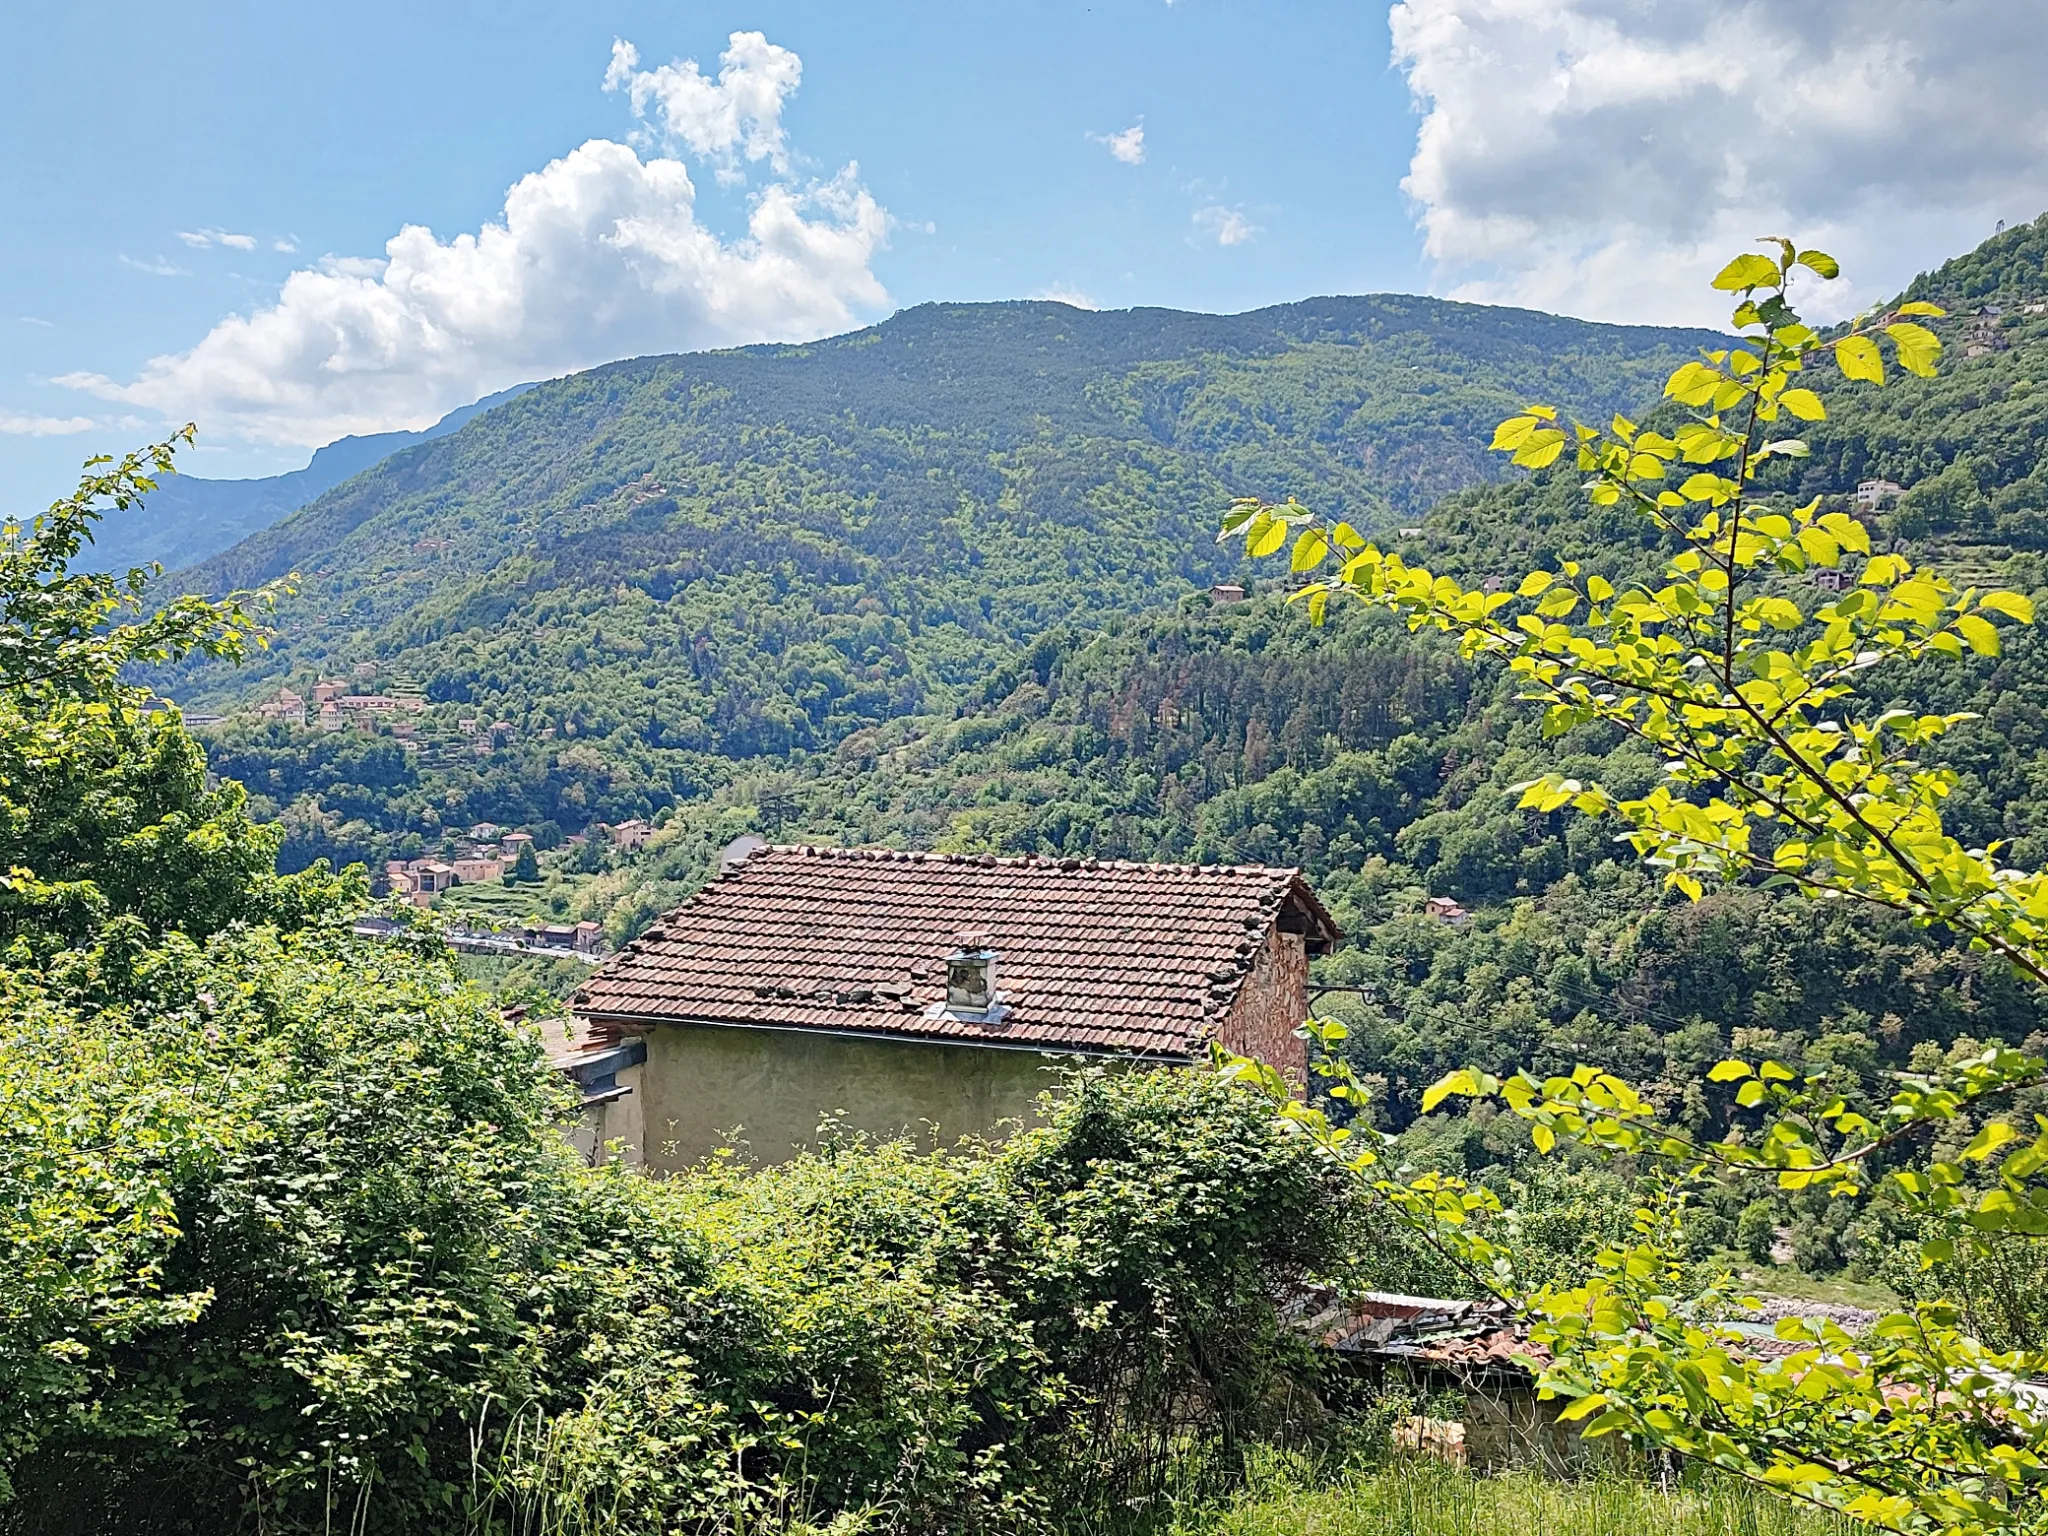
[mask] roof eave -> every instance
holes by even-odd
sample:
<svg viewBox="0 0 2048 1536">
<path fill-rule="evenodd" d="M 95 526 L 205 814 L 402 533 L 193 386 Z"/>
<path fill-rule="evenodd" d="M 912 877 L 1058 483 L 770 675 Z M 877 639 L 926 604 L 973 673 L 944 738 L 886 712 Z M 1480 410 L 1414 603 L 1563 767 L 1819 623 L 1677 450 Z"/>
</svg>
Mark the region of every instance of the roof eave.
<svg viewBox="0 0 2048 1536">
<path fill-rule="evenodd" d="M 650 1029 L 661 1025 L 795 1034 L 922 1045 L 955 1046 L 1042 1055 L 1074 1056 L 1088 1059 L 1133 1061 L 1162 1065 L 1190 1065 L 1197 1059 L 1194 1050 L 1171 1052 L 1141 1051 L 1040 1041 L 1014 1041 L 880 1029 L 859 1029 L 776 1020 L 758 1021 L 708 1018 L 699 1016 L 629 1013 L 581 1006 L 572 1011 L 590 1022 Z"/>
</svg>

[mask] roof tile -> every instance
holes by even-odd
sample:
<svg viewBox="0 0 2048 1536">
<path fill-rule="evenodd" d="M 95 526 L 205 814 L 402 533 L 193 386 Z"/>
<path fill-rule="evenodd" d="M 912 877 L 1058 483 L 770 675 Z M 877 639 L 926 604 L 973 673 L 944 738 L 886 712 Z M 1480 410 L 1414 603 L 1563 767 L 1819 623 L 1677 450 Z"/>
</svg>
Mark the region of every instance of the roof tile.
<svg viewBox="0 0 2048 1536">
<path fill-rule="evenodd" d="M 1156 865 L 811 847 L 761 849 L 654 924 L 595 974 L 573 1000 L 576 1012 L 597 1021 L 811 1028 L 929 1038 L 999 1039 L 1010 1044 L 1179 1058 L 1200 1052 L 1258 954 L 1257 937 L 1288 904 L 1331 939 L 1337 931 L 1295 870 L 1245 866 Z M 1008 1011 L 998 1026 L 922 1015 L 942 994 L 943 959 L 966 929 L 986 930 L 997 953 L 997 989 Z"/>
</svg>

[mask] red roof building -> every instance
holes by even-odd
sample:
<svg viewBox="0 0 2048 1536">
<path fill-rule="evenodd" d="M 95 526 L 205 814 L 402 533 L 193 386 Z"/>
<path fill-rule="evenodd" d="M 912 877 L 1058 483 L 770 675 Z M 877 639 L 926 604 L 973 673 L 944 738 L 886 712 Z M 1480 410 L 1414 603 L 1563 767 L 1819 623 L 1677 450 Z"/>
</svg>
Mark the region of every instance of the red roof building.
<svg viewBox="0 0 2048 1536">
<path fill-rule="evenodd" d="M 820 1115 L 840 1111 L 854 1127 L 888 1133 L 934 1121 L 943 1132 L 989 1132 L 1000 1119 L 1025 1113 L 1043 1087 L 1043 1053 L 1177 1064 L 1204 1058 L 1213 1041 L 1304 1077 L 1307 1047 L 1294 1033 L 1306 1014 L 1307 962 L 1342 936 L 1296 870 L 770 846 L 752 852 L 625 947 L 578 991 L 571 1006 L 599 1032 L 648 1038 L 646 1117 L 650 1164 L 674 1163 L 711 1149 L 727 1125 L 751 1125 L 774 1140 L 756 1156 L 779 1156 L 808 1139 Z"/>
</svg>

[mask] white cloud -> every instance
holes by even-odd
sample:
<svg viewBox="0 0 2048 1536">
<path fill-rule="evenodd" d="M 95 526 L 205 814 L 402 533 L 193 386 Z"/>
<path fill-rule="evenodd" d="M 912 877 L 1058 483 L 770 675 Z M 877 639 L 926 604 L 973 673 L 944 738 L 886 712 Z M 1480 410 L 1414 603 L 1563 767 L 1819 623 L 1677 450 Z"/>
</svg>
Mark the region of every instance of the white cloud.
<svg viewBox="0 0 2048 1536">
<path fill-rule="evenodd" d="M 96 424 L 93 419 L 81 416 L 63 418 L 37 415 L 0 414 L 0 435 L 43 437 L 72 435 L 93 429 Z"/>
<path fill-rule="evenodd" d="M 1212 236 L 1218 245 L 1229 247 L 1249 242 L 1260 229 L 1246 217 L 1241 210 L 1217 204 L 1209 204 L 1196 210 L 1192 220 L 1198 229 Z"/>
<path fill-rule="evenodd" d="M 1146 156 L 1144 124 L 1141 120 L 1128 128 L 1105 135 L 1091 132 L 1086 135 L 1089 140 L 1104 145 L 1115 159 L 1124 164 L 1134 166 L 1144 163 Z"/>
<path fill-rule="evenodd" d="M 45 319 L 28 315 L 23 315 L 18 317 L 21 323 L 46 328 L 55 328 L 55 324 Z"/>
<path fill-rule="evenodd" d="M 1837 254 L 1849 278 L 1816 298 L 1815 313 L 1831 318 L 1897 289 L 1914 273 L 1990 235 L 1998 219 L 2028 220 L 2048 205 L 2048 21 L 2036 0 L 1807 0 L 1792 6 L 1737 0 L 1711 7 L 1671 0 L 1400 0 L 1390 10 L 1395 62 L 1405 71 L 1423 117 L 1406 188 L 1443 285 L 1458 297 L 1532 304 L 1600 319 L 1726 322 L 1726 305 L 1705 291 L 1704 278 L 1758 235 L 1784 233 Z"/>
<path fill-rule="evenodd" d="M 122 263 L 140 271 L 159 276 L 183 276 L 190 275 L 187 269 L 179 267 L 162 257 L 139 260 L 123 254 L 118 258 Z"/>
<path fill-rule="evenodd" d="M 783 105 L 801 82 L 802 64 L 797 53 L 769 42 L 761 32 L 732 32 L 715 81 L 702 74 L 696 60 L 682 60 L 641 72 L 637 48 L 626 40 L 616 38 L 603 84 L 607 91 L 625 90 L 637 118 L 646 119 L 651 105 L 665 139 L 713 162 L 721 182 L 736 182 L 744 177 L 738 161 L 765 162 L 778 174 L 787 174 L 791 166 L 781 116 Z"/>
<path fill-rule="evenodd" d="M 298 251 L 298 244 L 296 238 L 291 236 L 284 236 L 273 240 L 270 247 L 274 252 L 290 254 Z"/>
<path fill-rule="evenodd" d="M 832 180 L 801 187 L 774 183 L 756 194 L 743 238 L 724 239 L 698 221 L 689 170 L 674 158 L 641 159 L 630 146 L 594 139 L 511 187 L 500 219 L 445 241 L 420 225 L 401 228 L 378 259 L 332 257 L 289 275 L 274 305 L 223 320 L 189 351 L 153 358 L 130 383 L 86 372 L 64 375 L 60 383 L 251 441 L 318 445 L 343 434 L 425 426 L 455 406 L 520 381 L 559 374 L 626 356 L 775 339 L 805 339 L 849 326 L 887 301 L 870 261 L 886 240 L 887 217 L 849 167 Z"/>
<path fill-rule="evenodd" d="M 257 239 L 250 235 L 209 228 L 195 231 L 178 231 L 178 238 L 190 247 L 201 249 L 216 245 L 227 248 L 246 251 L 256 249 Z"/>
<path fill-rule="evenodd" d="M 1096 301 L 1085 292 L 1071 286 L 1055 284 L 1038 290 L 1031 295 L 1033 299 L 1057 302 L 1085 310 L 1094 310 L 1099 307 Z"/>
</svg>

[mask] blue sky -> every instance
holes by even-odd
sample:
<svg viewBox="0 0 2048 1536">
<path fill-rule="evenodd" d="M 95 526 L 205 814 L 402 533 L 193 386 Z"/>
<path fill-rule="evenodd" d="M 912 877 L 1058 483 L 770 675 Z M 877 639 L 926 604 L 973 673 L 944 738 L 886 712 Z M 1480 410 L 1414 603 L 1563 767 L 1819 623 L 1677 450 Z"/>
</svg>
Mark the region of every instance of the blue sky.
<svg viewBox="0 0 2048 1536">
<path fill-rule="evenodd" d="M 167 420 L 200 419 L 202 475 L 276 473 L 341 431 L 419 424 L 487 390 L 619 356 L 840 330 L 921 301 L 1058 295 L 1109 308 L 1142 303 L 1228 311 L 1328 292 L 1433 291 L 1622 319 L 1701 320 L 1698 277 L 1729 245 L 1782 224 L 1832 240 L 1870 295 L 2048 203 L 2048 115 L 2033 85 L 2048 57 L 2048 23 L 2033 0 L 1815 0 L 1801 9 L 1638 0 L 1403 0 L 1403 4 L 1136 0 L 1021 4 L 601 3 L 28 5 L 15 1 L 0 70 L 0 147 L 10 168 L 0 239 L 0 467 L 18 511 L 58 493 L 85 452 L 141 441 Z"/>
</svg>

